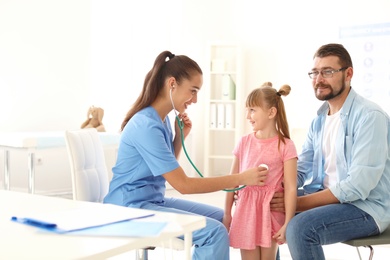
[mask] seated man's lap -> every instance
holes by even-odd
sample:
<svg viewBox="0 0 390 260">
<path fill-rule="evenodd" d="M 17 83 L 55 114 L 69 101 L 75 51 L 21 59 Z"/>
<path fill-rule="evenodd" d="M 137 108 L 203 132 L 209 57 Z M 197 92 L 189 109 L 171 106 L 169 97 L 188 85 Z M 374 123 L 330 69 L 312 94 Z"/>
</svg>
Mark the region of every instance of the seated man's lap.
<svg viewBox="0 0 390 260">
<path fill-rule="evenodd" d="M 379 234 L 379 230 L 373 218 L 367 213 L 353 205 L 345 203 L 346 204 L 333 204 L 319 207 L 302 212 L 296 215 L 289 223 L 287 232 L 290 232 L 290 238 L 294 236 L 297 240 L 303 237 L 314 239 L 322 245 L 331 244 L 351 239 L 372 235 Z"/>
</svg>

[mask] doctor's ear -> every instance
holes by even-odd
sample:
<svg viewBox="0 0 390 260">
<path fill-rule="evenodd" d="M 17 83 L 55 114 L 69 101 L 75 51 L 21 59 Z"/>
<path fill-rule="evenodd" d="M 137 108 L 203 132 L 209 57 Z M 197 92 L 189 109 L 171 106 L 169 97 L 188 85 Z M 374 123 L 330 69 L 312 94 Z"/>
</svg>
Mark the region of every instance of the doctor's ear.
<svg viewBox="0 0 390 260">
<path fill-rule="evenodd" d="M 174 77 L 171 77 L 167 79 L 167 84 L 171 90 L 175 88 L 176 84 L 176 81 Z"/>
</svg>

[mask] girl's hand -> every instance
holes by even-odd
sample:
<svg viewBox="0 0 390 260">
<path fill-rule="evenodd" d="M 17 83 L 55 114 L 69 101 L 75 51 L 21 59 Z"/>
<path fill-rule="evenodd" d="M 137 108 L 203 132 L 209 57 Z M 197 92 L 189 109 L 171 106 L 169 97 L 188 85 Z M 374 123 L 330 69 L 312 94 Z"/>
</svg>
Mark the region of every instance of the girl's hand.
<svg viewBox="0 0 390 260">
<path fill-rule="evenodd" d="M 288 226 L 284 225 L 283 225 L 279 231 L 272 237 L 279 245 L 286 243 L 286 236 L 285 238 L 286 228 Z"/>
<path fill-rule="evenodd" d="M 183 132 L 184 138 L 186 138 L 190 132 L 192 127 L 192 122 L 188 116 L 187 113 L 183 113 L 178 115 L 179 119 L 181 119 L 181 122 L 177 122 L 177 120 L 176 119 L 175 130 L 177 134 L 180 134 L 180 130 L 179 123 L 183 125 Z"/>
<path fill-rule="evenodd" d="M 229 232 L 232 219 L 232 216 L 230 215 L 225 214 L 223 217 L 223 221 L 222 222 L 228 231 Z"/>
</svg>

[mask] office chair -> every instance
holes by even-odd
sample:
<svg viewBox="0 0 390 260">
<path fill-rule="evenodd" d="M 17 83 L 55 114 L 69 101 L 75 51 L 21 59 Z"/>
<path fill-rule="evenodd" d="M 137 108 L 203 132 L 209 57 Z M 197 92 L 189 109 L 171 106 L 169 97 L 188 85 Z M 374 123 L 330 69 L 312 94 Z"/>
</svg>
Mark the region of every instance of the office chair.
<svg viewBox="0 0 390 260">
<path fill-rule="evenodd" d="M 373 245 L 381 245 L 390 244 L 390 227 L 388 227 L 382 234 L 378 235 L 360 238 L 346 241 L 342 242 L 342 243 L 356 247 L 359 257 L 360 260 L 362 260 L 362 258 L 359 249 L 360 246 L 368 247 L 370 250 L 369 260 L 373 259 L 374 252 Z"/>
<path fill-rule="evenodd" d="M 109 181 L 105 160 L 103 146 L 96 129 L 93 128 L 84 129 L 71 131 L 65 131 L 65 140 L 70 164 L 71 172 L 73 199 L 76 200 L 95 202 L 103 202 L 104 197 L 108 193 Z"/>
<path fill-rule="evenodd" d="M 104 198 L 108 192 L 109 182 L 108 174 L 105 159 L 103 146 L 96 128 L 85 128 L 87 129 L 72 130 L 65 131 L 65 142 L 70 163 L 72 184 L 73 199 L 77 200 L 102 203 Z M 184 250 L 184 241 L 180 239 L 174 239 L 170 243 L 153 245 L 140 251 L 136 249 L 136 259 L 148 260 L 148 251 L 157 247 L 165 247 L 169 244 L 169 248 L 177 250 Z"/>
</svg>

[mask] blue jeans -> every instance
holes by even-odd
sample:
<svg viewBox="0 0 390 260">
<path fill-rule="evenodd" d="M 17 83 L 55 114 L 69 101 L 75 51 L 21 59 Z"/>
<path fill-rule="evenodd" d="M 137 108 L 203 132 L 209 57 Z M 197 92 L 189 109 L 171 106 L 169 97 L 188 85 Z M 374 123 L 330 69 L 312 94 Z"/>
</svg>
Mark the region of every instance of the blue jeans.
<svg viewBox="0 0 390 260">
<path fill-rule="evenodd" d="M 374 220 L 370 215 L 351 204 L 343 203 L 345 204 L 333 204 L 319 207 L 302 212 L 296 215 L 289 223 L 287 227 L 286 236 L 288 247 L 291 255 L 294 260 L 320 260 L 325 258 L 322 245 L 332 244 L 356 238 L 379 234 L 379 230 Z"/>
<path fill-rule="evenodd" d="M 192 259 L 201 260 L 229 260 L 229 239 L 227 230 L 222 223 L 223 214 L 224 214 L 223 210 L 217 207 L 176 198 L 165 198 L 165 202 L 161 204 L 155 204 L 147 202 L 143 202 L 135 206 L 145 209 L 160 211 L 180 213 L 183 214 L 194 214 L 201 215 L 206 217 L 206 227 L 193 232 L 193 243 L 195 246 L 193 252 Z"/>
</svg>

